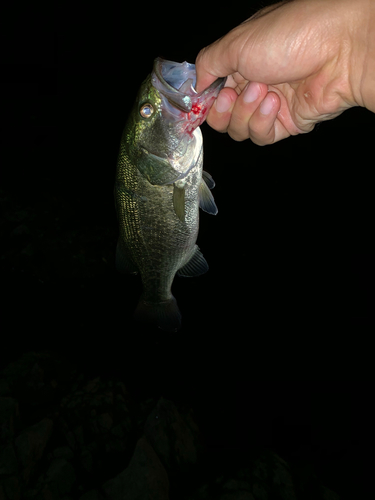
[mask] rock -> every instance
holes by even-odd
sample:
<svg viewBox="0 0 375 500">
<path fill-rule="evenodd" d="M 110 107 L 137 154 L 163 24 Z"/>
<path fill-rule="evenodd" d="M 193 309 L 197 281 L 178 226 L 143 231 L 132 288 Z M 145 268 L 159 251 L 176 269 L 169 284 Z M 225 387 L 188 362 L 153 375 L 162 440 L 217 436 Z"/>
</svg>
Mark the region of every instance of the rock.
<svg viewBox="0 0 375 500">
<path fill-rule="evenodd" d="M 78 499 L 80 500 L 105 500 L 103 496 L 95 489 L 93 489 L 87 492 Z"/>
<path fill-rule="evenodd" d="M 261 484 L 256 481 L 255 481 L 252 486 L 252 492 L 256 500 L 268 500 L 268 495 L 266 490 Z"/>
<path fill-rule="evenodd" d="M 121 423 L 114 426 L 111 429 L 111 433 L 116 439 L 120 439 L 124 438 L 125 434 L 124 429 L 122 424 Z"/>
<path fill-rule="evenodd" d="M 63 433 L 69 448 L 73 450 L 75 449 L 76 445 L 74 434 L 72 431 L 63 431 Z"/>
<path fill-rule="evenodd" d="M 4 368 L 3 372 L 3 376 L 5 376 L 10 388 L 13 390 L 21 385 L 25 384 L 29 387 L 33 387 L 38 388 L 43 380 L 43 375 L 44 371 L 40 365 L 51 356 L 46 353 L 41 353 L 29 352 L 21 355 L 21 357 Z"/>
<path fill-rule="evenodd" d="M 303 465 L 300 464 L 292 466 L 294 481 L 299 496 L 305 500 L 339 500 L 339 496 L 321 484 L 321 482 L 315 473 L 314 468 L 310 465 Z"/>
<path fill-rule="evenodd" d="M 268 465 L 271 470 L 270 475 L 272 483 L 277 490 L 280 497 L 284 500 L 297 500 L 295 489 L 291 472 L 287 463 L 280 457 L 275 453 L 271 452 L 270 454 L 265 454 L 263 458 L 269 457 L 268 460 L 269 460 Z"/>
<path fill-rule="evenodd" d="M 52 433 L 53 425 L 53 421 L 48 418 L 44 418 L 39 422 L 23 431 L 15 440 L 16 454 L 22 469 L 22 476 L 25 482 L 27 483 L 35 470 L 39 461 L 41 458 L 48 441 Z"/>
<path fill-rule="evenodd" d="M 146 437 L 141 437 L 138 441 L 133 455 L 127 468 L 114 478 L 104 483 L 103 488 L 106 496 L 106 500 L 147 500 L 169 500 L 169 483 L 168 476 L 161 462 L 148 441 Z"/>
<path fill-rule="evenodd" d="M 11 233 L 12 235 L 17 236 L 28 235 L 30 234 L 30 230 L 25 224 L 21 224 L 16 227 L 15 227 Z"/>
<path fill-rule="evenodd" d="M 4 397 L 12 395 L 11 394 L 11 390 L 9 385 L 5 378 L 0 377 L 0 397 Z M 0 500 L 1 500 L 1 496 L 0 495 Z"/>
<path fill-rule="evenodd" d="M 74 455 L 74 454 L 70 447 L 68 446 L 60 446 L 62 447 L 55 448 L 55 450 L 53 452 L 53 456 L 56 458 L 64 458 L 68 460 L 69 460 L 73 459 Z"/>
<path fill-rule="evenodd" d="M 100 429 L 102 433 L 105 433 L 111 429 L 113 422 L 113 420 L 109 413 L 103 413 L 97 417 L 97 421 Z"/>
<path fill-rule="evenodd" d="M 222 470 L 217 470 L 216 477 L 206 478 L 204 483 L 183 499 L 185 500 L 271 500 L 275 499 L 282 500 L 339 500 L 339 496 L 329 490 L 320 484 L 312 470 L 296 474 L 292 467 L 277 454 L 269 450 L 263 449 L 247 459 L 241 459 L 243 463 L 230 472 L 226 471 L 227 466 L 223 465 Z"/>
<path fill-rule="evenodd" d="M 83 448 L 85 444 L 83 427 L 81 424 L 74 429 L 73 430 L 76 442 L 80 448 Z"/>
<path fill-rule="evenodd" d="M 129 443 L 129 435 L 135 431 L 128 405 L 129 396 L 123 383 L 103 380 L 99 376 L 88 381 L 83 376 L 80 381 L 75 383 L 69 393 L 61 399 L 59 415 L 56 425 L 58 430 L 65 438 L 65 442 L 74 452 L 77 462 L 85 473 L 96 478 L 101 477 L 100 482 L 104 482 L 108 478 L 117 474 L 123 469 L 122 462 L 124 462 L 122 455 L 126 453 L 128 462 L 132 454 L 136 441 L 135 435 Z"/>
<path fill-rule="evenodd" d="M 249 492 L 245 491 L 234 491 L 236 492 L 228 493 L 224 493 L 220 496 L 219 500 L 255 500 L 253 495 Z"/>
<path fill-rule="evenodd" d="M 19 410 L 17 401 L 11 397 L 0 397 L 0 443 L 14 437 L 15 427 L 17 421 L 19 417 Z"/>
<path fill-rule="evenodd" d="M 90 450 L 86 448 L 82 450 L 80 457 L 80 462 L 83 467 L 88 473 L 92 473 L 93 471 L 93 458 L 92 454 Z"/>
<path fill-rule="evenodd" d="M 160 398 L 155 408 L 152 410 L 145 423 L 144 430 L 145 435 L 163 464 L 170 475 L 178 475 L 188 472 L 191 466 L 197 463 L 199 454 L 203 451 L 203 446 L 199 438 L 199 430 L 190 414 L 186 415 L 181 415 L 172 401 Z"/>
<path fill-rule="evenodd" d="M 19 480 L 17 476 L 9 476 L 11 477 L 7 477 L 2 480 L 3 492 L 4 498 L 7 500 L 23 500 L 21 494 L 21 485 Z M 1 486 L 0 488 L 0 493 L 1 491 Z M 0 494 L 0 499 L 1 497 L 1 492 Z"/>
<path fill-rule="evenodd" d="M 18 464 L 16 456 L 12 442 L 9 442 L 0 446 L 0 475 L 9 475 L 14 474 L 18 472 Z"/>
<path fill-rule="evenodd" d="M 16 400 L 10 397 L 1 397 L 0 400 L 0 497 L 9 498 L 19 499 L 20 491 L 20 486 L 18 476 L 18 463 L 14 447 L 13 439 L 16 428 L 16 423 L 19 417 L 18 404 Z"/>
<path fill-rule="evenodd" d="M 255 500 L 255 499 L 251 492 L 251 488 L 250 484 L 246 481 L 233 479 L 228 480 L 230 481 L 225 482 L 222 488 L 223 491 L 220 496 L 220 500 Z"/>
<path fill-rule="evenodd" d="M 46 473 L 44 483 L 45 483 L 42 489 L 42 497 L 48 500 L 60 500 L 65 495 L 70 492 L 76 480 L 75 472 L 72 464 L 63 458 L 54 458 L 51 463 Z"/>
<path fill-rule="evenodd" d="M 322 500 L 340 500 L 340 499 L 339 495 L 324 486 L 322 486 Z"/>
<path fill-rule="evenodd" d="M 237 473 L 237 477 L 247 480 L 251 486 L 252 493 L 257 500 L 262 497 L 269 498 L 275 496 L 281 500 L 297 500 L 296 490 L 293 477 L 288 464 L 279 456 L 275 453 L 266 449 L 259 452 L 258 456 L 252 457 L 247 465 L 241 467 Z"/>
</svg>

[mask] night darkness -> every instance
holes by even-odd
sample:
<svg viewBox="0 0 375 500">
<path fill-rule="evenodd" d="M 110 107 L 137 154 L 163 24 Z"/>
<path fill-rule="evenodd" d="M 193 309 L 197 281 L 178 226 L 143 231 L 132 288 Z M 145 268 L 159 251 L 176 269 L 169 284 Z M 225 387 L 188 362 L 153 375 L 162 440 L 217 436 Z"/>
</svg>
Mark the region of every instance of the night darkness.
<svg viewBox="0 0 375 500">
<path fill-rule="evenodd" d="M 86 377 L 120 378 L 135 400 L 166 397 L 182 408 L 191 408 L 210 452 L 224 462 L 229 455 L 242 460 L 254 446 L 267 447 L 294 464 L 311 464 L 324 484 L 345 498 L 366 498 L 366 487 L 374 464 L 367 451 L 373 451 L 373 422 L 370 412 L 374 377 L 371 344 L 375 323 L 375 274 L 373 237 L 374 191 L 373 184 L 375 116 L 366 110 L 355 107 L 334 120 L 318 125 L 312 133 L 290 138 L 272 146 L 260 147 L 248 141 L 238 143 L 203 124 L 205 167 L 217 184 L 212 192 L 219 211 L 215 217 L 201 212 L 198 244 L 210 267 L 208 274 L 195 278 L 176 278 L 172 289 L 182 313 L 183 329 L 174 335 L 132 324 L 132 315 L 141 292 L 139 277 L 119 275 L 113 266 L 118 230 L 113 197 L 115 167 L 122 130 L 138 89 L 158 56 L 172 60 L 193 62 L 200 49 L 220 37 L 268 3 L 251 0 L 221 12 L 211 1 L 203 8 L 182 3 L 127 6 L 126 2 L 99 4 L 81 2 L 71 10 L 60 10 L 52 26 L 48 13 L 31 8 L 10 20 L 3 30 L 0 211 L 1 333 L 0 370 L 27 352 L 46 352 L 75 364 Z"/>
</svg>

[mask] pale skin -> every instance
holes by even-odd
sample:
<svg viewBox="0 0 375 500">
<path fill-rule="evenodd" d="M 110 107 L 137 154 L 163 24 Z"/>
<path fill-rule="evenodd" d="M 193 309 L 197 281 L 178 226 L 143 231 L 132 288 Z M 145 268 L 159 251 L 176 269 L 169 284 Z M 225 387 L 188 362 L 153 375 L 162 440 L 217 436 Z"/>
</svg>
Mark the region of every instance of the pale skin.
<svg viewBox="0 0 375 500">
<path fill-rule="evenodd" d="M 316 123 L 334 118 L 350 107 L 363 106 L 375 113 L 375 0 L 294 0 L 278 3 L 262 10 L 199 53 L 196 62 L 198 93 L 219 77 L 227 76 L 227 82 L 211 109 L 207 119 L 208 124 L 219 132 L 226 132 L 235 140 L 240 141 L 250 138 L 255 144 L 262 145 L 272 144 L 290 136 L 311 131 Z"/>
</svg>

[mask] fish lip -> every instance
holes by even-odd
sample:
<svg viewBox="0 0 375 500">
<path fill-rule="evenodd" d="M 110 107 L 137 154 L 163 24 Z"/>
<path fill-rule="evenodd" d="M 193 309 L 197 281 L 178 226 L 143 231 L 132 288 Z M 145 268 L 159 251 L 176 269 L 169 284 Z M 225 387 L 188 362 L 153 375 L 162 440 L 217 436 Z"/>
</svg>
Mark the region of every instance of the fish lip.
<svg viewBox="0 0 375 500">
<path fill-rule="evenodd" d="M 153 70 L 157 78 L 160 82 L 162 87 L 158 89 L 159 91 L 173 106 L 182 111 L 188 113 L 191 111 L 192 104 L 191 97 L 183 94 L 176 89 L 167 82 L 164 78 L 162 74 L 162 67 L 163 63 L 173 61 L 168 61 L 161 58 L 156 58 L 154 62 L 154 66 Z"/>
<path fill-rule="evenodd" d="M 172 105 L 181 111 L 186 113 L 190 113 L 195 102 L 202 104 L 209 99 L 211 95 L 217 93 L 218 94 L 222 87 L 224 87 L 226 81 L 226 77 L 217 79 L 208 87 L 199 93 L 198 94 L 192 86 L 192 93 L 191 95 L 181 92 L 168 83 L 164 78 L 162 72 L 162 65 L 166 63 L 173 63 L 173 62 L 157 57 L 154 62 L 154 72 L 158 80 L 159 80 L 163 88 L 158 89 L 169 102 Z"/>
</svg>

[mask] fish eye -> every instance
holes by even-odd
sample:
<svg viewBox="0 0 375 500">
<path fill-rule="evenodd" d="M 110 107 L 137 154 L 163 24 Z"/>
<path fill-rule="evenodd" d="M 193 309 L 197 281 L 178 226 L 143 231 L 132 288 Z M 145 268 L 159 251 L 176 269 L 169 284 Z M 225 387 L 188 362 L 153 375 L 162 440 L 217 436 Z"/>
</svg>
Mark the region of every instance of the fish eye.
<svg viewBox="0 0 375 500">
<path fill-rule="evenodd" d="M 146 103 L 142 105 L 140 109 L 140 114 L 143 118 L 147 118 L 146 119 L 151 117 L 154 111 L 154 110 L 153 106 L 149 103 Z"/>
</svg>

